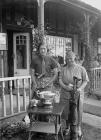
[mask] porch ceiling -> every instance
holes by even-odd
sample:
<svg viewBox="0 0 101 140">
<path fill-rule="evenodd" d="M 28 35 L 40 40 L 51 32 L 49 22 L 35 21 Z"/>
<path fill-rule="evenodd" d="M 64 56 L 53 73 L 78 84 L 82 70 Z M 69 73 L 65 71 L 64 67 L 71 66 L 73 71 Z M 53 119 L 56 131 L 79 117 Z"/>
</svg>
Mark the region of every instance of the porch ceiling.
<svg viewBox="0 0 101 140">
<path fill-rule="evenodd" d="M 81 23 L 84 19 L 83 9 L 82 11 L 80 8 L 74 7 L 70 5 L 66 5 L 62 3 L 50 2 L 50 1 L 45 3 L 45 26 L 48 33 L 56 35 L 58 34 L 60 36 L 67 36 L 65 35 L 69 34 L 71 35 L 75 33 L 76 35 L 78 32 L 78 23 Z"/>
<path fill-rule="evenodd" d="M 4 5 L 17 3 L 24 3 L 22 4 L 26 3 L 30 3 L 37 2 L 37 0 L 0 0 L 0 5 Z"/>
<path fill-rule="evenodd" d="M 95 12 L 96 14 L 100 13 L 101 15 L 101 11 L 91 5 L 86 3 L 81 0 L 62 0 L 67 2 L 70 3 L 71 3 L 76 6 L 80 7 L 84 9 L 84 8 L 89 11 Z"/>
<path fill-rule="evenodd" d="M 45 0 L 46 2 L 50 1 L 55 2 L 60 2 L 66 5 L 71 4 L 69 5 L 75 6 L 79 8 L 87 11 L 92 13 L 99 14 L 101 15 L 101 11 L 97 9 L 96 8 L 91 6 L 92 5 L 87 4 L 80 0 Z M 0 5 L 11 4 L 18 3 L 22 3 L 22 4 L 26 3 L 30 3 L 37 2 L 37 0 L 0 0 Z"/>
<path fill-rule="evenodd" d="M 101 15 L 101 11 L 94 7 L 88 4 L 87 4 L 81 0 L 44 0 L 47 2 L 54 2 L 58 3 L 58 2 L 65 5 L 70 5 L 79 9 L 92 13 L 97 15 Z"/>
<path fill-rule="evenodd" d="M 48 7 L 51 7 L 50 11 L 52 12 L 53 10 L 54 12 L 59 14 L 60 19 L 65 16 L 68 15 L 69 18 L 74 18 L 78 20 L 80 20 L 84 14 L 84 11 L 81 9 L 73 6 L 69 4 L 65 5 L 64 3 L 58 3 L 54 1 L 55 2 L 48 2 L 45 4 L 45 8 L 48 9 L 50 8 Z M 54 16 L 53 14 L 52 16 Z"/>
</svg>

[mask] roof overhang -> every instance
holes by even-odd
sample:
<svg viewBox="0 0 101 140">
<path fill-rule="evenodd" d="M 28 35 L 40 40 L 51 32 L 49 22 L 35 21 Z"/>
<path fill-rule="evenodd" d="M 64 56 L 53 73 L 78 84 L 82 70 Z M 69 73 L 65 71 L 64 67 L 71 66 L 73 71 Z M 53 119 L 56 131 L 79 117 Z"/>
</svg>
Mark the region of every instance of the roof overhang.
<svg viewBox="0 0 101 140">
<path fill-rule="evenodd" d="M 59 2 L 60 2 L 66 5 L 67 4 L 71 4 L 69 5 L 75 6 L 82 9 L 86 11 L 97 15 L 101 15 L 101 10 L 98 9 L 88 4 L 87 4 L 84 2 L 80 0 L 43 0 L 46 2 L 50 1 L 58 3 Z M 26 3 L 33 3 L 39 1 L 37 0 L 0 0 L 0 5 L 14 4 L 19 3 L 23 3 L 21 4 Z"/>
<path fill-rule="evenodd" d="M 68 3 L 70 3 L 75 6 L 83 9 L 91 13 L 98 14 L 96 15 L 101 15 L 101 10 L 98 9 L 80 0 L 62 0 L 65 1 Z"/>
<path fill-rule="evenodd" d="M 87 4 L 84 2 L 80 0 L 45 0 L 45 2 L 51 1 L 49 2 L 54 2 L 59 3 L 57 2 L 64 4 L 64 5 L 68 5 L 68 4 L 72 6 L 74 6 L 83 10 L 90 13 L 98 15 L 101 15 L 101 10 L 98 9 L 88 4 Z"/>
</svg>

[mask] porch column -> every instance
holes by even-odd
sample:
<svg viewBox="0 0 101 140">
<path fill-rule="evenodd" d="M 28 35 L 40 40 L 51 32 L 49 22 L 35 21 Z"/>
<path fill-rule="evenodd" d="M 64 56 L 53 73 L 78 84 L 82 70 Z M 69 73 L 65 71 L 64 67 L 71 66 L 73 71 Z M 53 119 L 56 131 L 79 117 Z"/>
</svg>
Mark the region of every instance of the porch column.
<svg viewBox="0 0 101 140">
<path fill-rule="evenodd" d="M 92 36 L 93 35 L 92 30 L 98 18 L 96 15 L 93 15 L 93 16 L 88 13 L 85 13 L 85 32 L 84 30 L 85 34 L 83 35 L 85 35 L 86 49 L 86 59 L 87 57 L 86 61 L 88 61 L 87 66 L 87 68 L 89 71 L 92 66 L 91 66 L 93 59 L 92 61 L 93 56 L 92 51 L 93 47 L 92 40 L 93 39 Z"/>
<path fill-rule="evenodd" d="M 0 49 L 0 57 L 1 69 L 0 67 L 1 70 L 0 77 L 4 77 L 4 54 L 3 50 L 1 51 Z M 0 6 L 0 33 L 4 32 L 3 31 L 2 20 L 2 6 Z"/>
<path fill-rule="evenodd" d="M 44 31 L 44 0 L 37 0 L 38 2 L 38 27 L 42 30 Z"/>
<path fill-rule="evenodd" d="M 84 34 L 85 38 L 86 48 L 85 52 L 86 50 L 85 56 L 86 60 L 85 58 L 86 64 L 86 68 L 89 72 L 90 71 L 91 65 L 91 60 L 92 60 L 91 56 L 92 58 L 91 53 L 91 49 L 90 36 L 90 15 L 87 13 L 85 13 L 85 36 Z"/>
</svg>

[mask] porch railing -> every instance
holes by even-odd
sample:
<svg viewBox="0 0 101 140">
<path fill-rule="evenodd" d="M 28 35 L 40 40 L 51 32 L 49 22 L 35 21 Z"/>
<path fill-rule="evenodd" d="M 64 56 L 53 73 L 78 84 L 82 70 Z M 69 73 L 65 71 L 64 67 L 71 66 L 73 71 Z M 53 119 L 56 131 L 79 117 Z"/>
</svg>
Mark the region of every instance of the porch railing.
<svg viewBox="0 0 101 140">
<path fill-rule="evenodd" d="M 101 90 L 101 67 L 96 67 L 98 68 L 92 68 L 91 71 L 91 82 L 90 80 L 91 86 L 91 90 L 92 92 L 100 90 L 99 91 Z"/>
<path fill-rule="evenodd" d="M 26 108 L 29 102 L 29 100 L 31 96 L 31 76 L 20 76 L 18 77 L 14 77 L 0 78 L 0 120 L 4 118 L 5 118 L 21 113 L 26 111 Z"/>
</svg>

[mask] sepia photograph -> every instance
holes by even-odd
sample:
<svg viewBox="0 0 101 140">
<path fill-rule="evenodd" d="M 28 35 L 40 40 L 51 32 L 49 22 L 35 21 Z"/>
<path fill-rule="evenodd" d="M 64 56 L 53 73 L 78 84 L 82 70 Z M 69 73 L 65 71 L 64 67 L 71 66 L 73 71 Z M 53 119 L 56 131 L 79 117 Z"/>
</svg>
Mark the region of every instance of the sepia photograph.
<svg viewBox="0 0 101 140">
<path fill-rule="evenodd" d="M 101 4 L 100 0 L 0 0 L 0 140 L 101 140 Z"/>
</svg>

